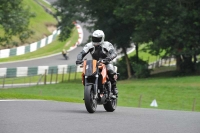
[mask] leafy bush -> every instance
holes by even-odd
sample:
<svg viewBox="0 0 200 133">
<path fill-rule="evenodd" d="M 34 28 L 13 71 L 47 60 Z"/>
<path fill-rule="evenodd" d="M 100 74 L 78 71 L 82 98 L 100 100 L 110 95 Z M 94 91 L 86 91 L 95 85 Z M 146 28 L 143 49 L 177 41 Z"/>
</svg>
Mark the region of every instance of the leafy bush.
<svg viewBox="0 0 200 133">
<path fill-rule="evenodd" d="M 143 59 L 138 59 L 138 62 L 136 62 L 136 57 L 134 56 L 130 57 L 129 59 L 131 63 L 131 71 L 133 75 L 133 77 L 140 78 L 145 78 L 150 76 L 150 70 L 148 68 L 148 62 L 146 61 L 141 60 Z M 125 59 L 125 57 L 122 57 L 122 59 L 117 61 L 117 63 L 115 64 L 118 68 L 118 72 L 120 73 L 119 80 L 126 79 L 127 79 L 128 75 L 127 74 L 126 64 L 127 66 Z"/>
<path fill-rule="evenodd" d="M 124 57 L 121 57 L 123 58 L 119 60 L 113 65 L 116 65 L 118 68 L 118 73 L 120 74 L 118 78 L 118 80 L 128 79 L 127 78 L 128 76 L 126 66 L 126 62 Z"/>
<path fill-rule="evenodd" d="M 146 61 L 141 60 L 143 59 L 138 58 L 138 62 L 136 56 L 132 56 L 130 59 L 132 68 L 134 71 L 134 77 L 139 78 L 146 78 L 150 76 L 150 71 L 152 70 L 148 69 L 148 62 Z"/>
<path fill-rule="evenodd" d="M 200 62 L 196 63 L 196 73 L 199 74 L 200 74 Z"/>
</svg>

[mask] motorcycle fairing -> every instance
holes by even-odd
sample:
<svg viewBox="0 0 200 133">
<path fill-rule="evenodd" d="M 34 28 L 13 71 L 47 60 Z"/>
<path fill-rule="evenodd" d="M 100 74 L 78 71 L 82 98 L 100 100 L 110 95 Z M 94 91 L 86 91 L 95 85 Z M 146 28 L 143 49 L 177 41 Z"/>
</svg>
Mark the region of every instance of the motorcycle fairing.
<svg viewBox="0 0 200 133">
<path fill-rule="evenodd" d="M 107 80 L 107 70 L 105 64 L 101 64 L 101 66 L 99 66 L 99 69 L 101 69 L 102 80 L 102 84 L 105 84 Z"/>
<path fill-rule="evenodd" d="M 83 72 L 85 76 L 90 76 L 94 74 L 95 74 L 96 70 L 97 72 L 96 64 L 97 66 L 97 61 L 95 60 L 84 60 L 83 67 Z"/>
<path fill-rule="evenodd" d="M 83 85 L 85 85 L 84 80 L 84 76 L 91 76 L 95 74 L 96 74 L 97 70 L 97 60 L 84 60 L 83 65 L 82 81 Z M 107 72 L 106 65 L 102 63 L 98 66 L 98 68 L 100 71 L 101 75 L 98 75 L 103 77 L 99 79 L 101 79 L 101 83 L 104 84 L 107 82 Z"/>
</svg>

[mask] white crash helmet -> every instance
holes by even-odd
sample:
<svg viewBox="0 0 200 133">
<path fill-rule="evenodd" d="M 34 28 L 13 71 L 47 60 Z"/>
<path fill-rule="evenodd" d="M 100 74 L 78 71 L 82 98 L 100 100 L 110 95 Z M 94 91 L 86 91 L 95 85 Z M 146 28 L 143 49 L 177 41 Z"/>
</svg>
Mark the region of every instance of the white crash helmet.
<svg viewBox="0 0 200 133">
<path fill-rule="evenodd" d="M 92 35 L 92 42 L 94 46 L 97 46 L 103 43 L 104 41 L 105 35 L 103 31 L 101 30 L 95 30 Z"/>
</svg>

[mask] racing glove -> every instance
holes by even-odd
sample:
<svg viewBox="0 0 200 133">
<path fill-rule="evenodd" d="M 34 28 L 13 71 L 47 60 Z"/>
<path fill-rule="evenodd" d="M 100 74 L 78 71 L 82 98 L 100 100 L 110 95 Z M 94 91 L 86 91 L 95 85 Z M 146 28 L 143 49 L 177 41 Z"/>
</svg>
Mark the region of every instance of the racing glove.
<svg viewBox="0 0 200 133">
<path fill-rule="evenodd" d="M 78 65 L 82 63 L 84 61 L 81 60 L 77 60 L 76 63 L 76 65 Z"/>
<path fill-rule="evenodd" d="M 107 57 L 104 59 L 103 59 L 106 65 L 107 64 L 111 61 L 111 58 Z"/>
</svg>

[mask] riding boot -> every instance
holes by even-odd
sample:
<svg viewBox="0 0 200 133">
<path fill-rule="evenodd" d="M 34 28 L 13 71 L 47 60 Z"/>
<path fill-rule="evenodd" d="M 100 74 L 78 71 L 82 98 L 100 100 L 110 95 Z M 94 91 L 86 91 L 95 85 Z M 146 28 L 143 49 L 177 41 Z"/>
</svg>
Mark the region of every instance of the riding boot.
<svg viewBox="0 0 200 133">
<path fill-rule="evenodd" d="M 113 81 L 111 82 L 112 86 L 113 94 L 116 95 L 118 94 L 118 90 L 116 86 L 116 81 Z"/>
<path fill-rule="evenodd" d="M 112 90 L 114 95 L 117 95 L 118 94 L 118 90 L 116 86 L 117 79 L 117 75 L 113 70 L 109 70 L 108 72 L 109 78 L 111 82 L 111 86 L 112 84 L 111 89 Z"/>
</svg>

